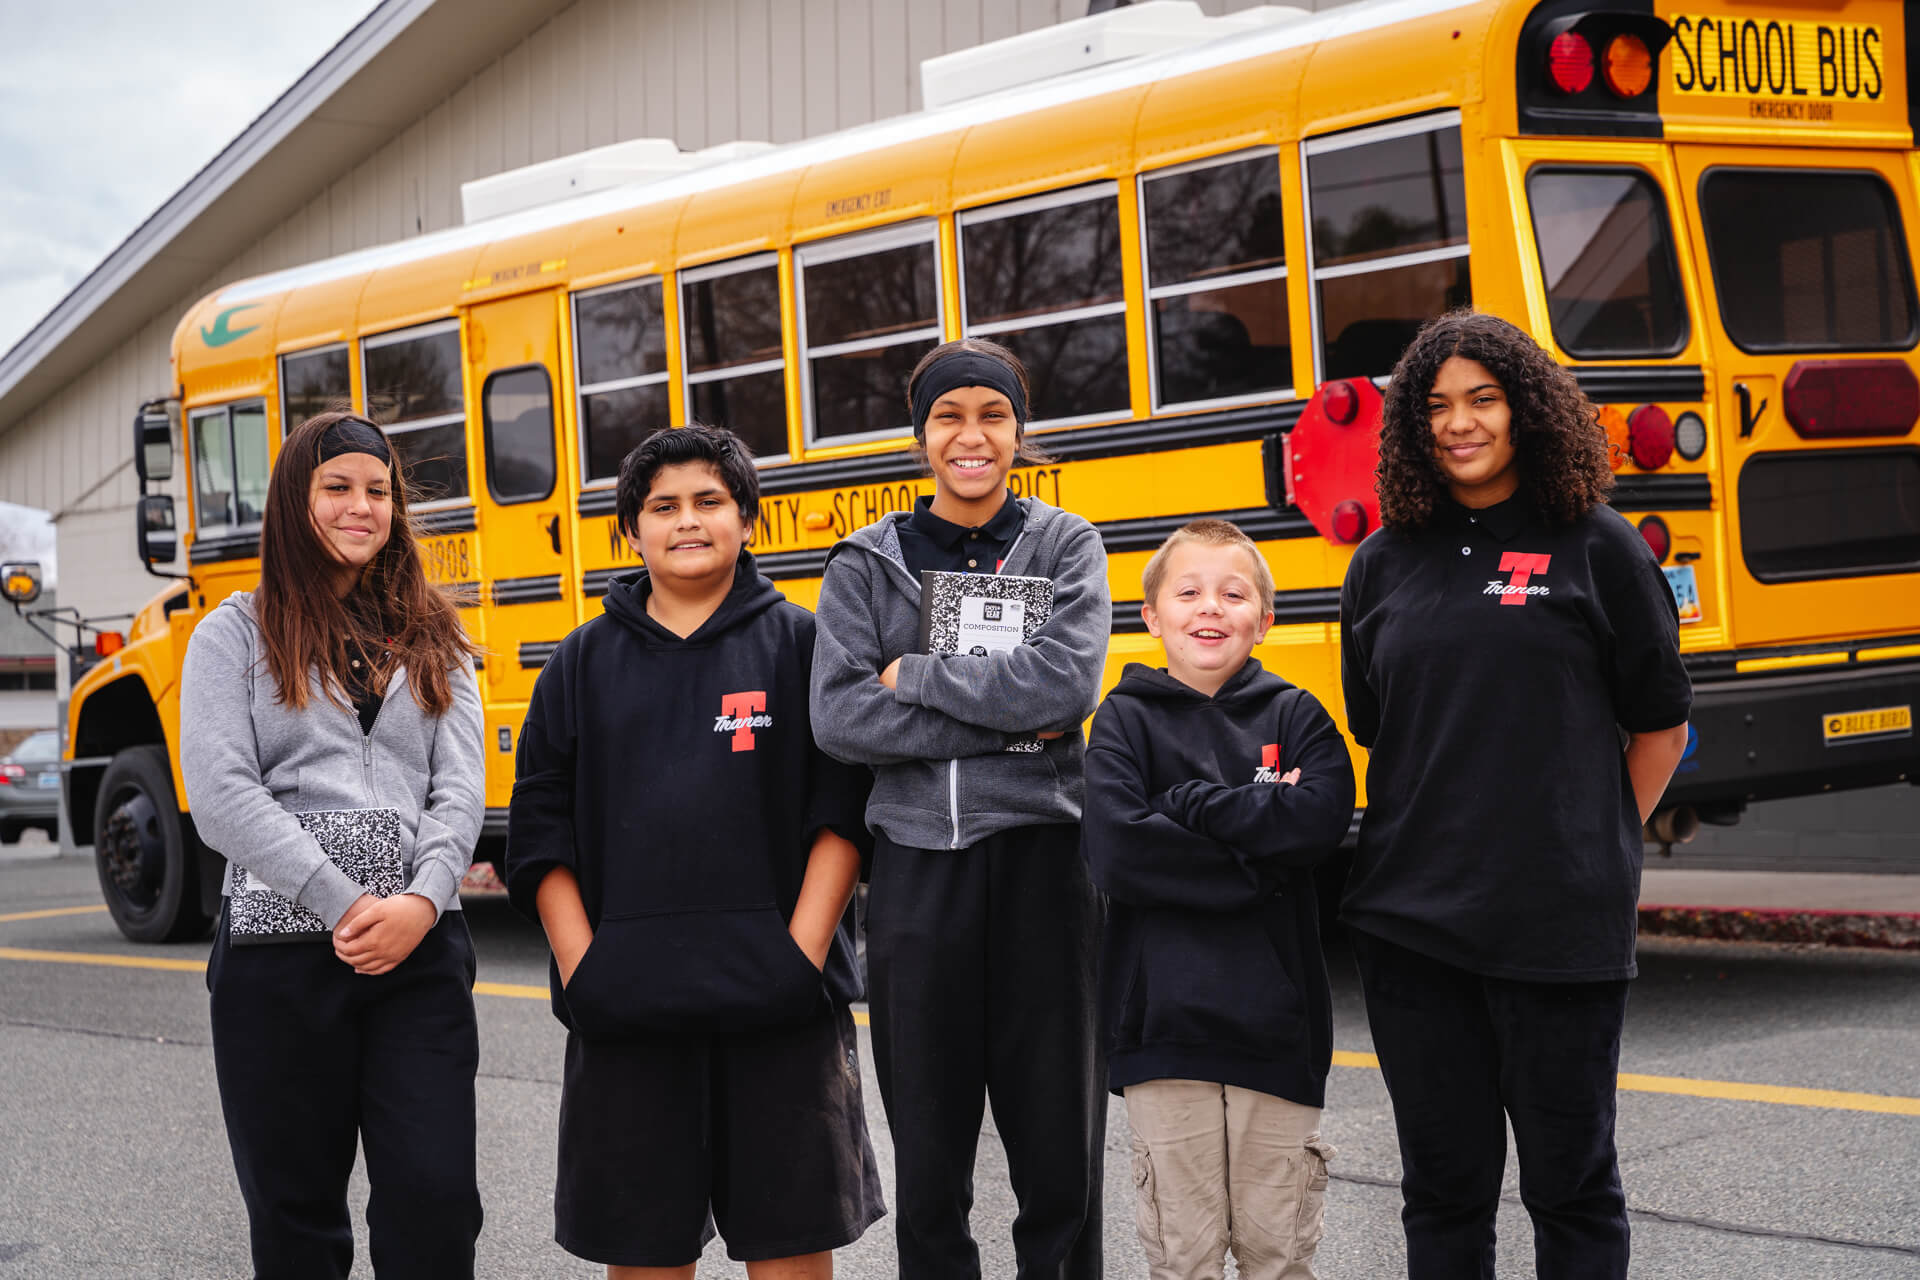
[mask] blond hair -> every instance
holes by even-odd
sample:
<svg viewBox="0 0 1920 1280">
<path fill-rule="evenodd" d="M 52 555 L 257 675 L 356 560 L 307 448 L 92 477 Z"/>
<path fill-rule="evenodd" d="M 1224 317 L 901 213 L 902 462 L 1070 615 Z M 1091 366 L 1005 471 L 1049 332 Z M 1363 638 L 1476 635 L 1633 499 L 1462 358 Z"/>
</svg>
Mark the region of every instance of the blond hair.
<svg viewBox="0 0 1920 1280">
<path fill-rule="evenodd" d="M 1160 590 L 1164 583 L 1172 553 L 1180 545 L 1194 543 L 1216 546 L 1236 546 L 1245 550 L 1251 560 L 1253 585 L 1264 604 L 1264 612 L 1273 608 L 1274 586 L 1270 567 L 1252 539 L 1231 522 L 1212 518 L 1192 520 L 1172 533 L 1152 555 L 1143 573 L 1144 603 L 1156 606 Z"/>
</svg>

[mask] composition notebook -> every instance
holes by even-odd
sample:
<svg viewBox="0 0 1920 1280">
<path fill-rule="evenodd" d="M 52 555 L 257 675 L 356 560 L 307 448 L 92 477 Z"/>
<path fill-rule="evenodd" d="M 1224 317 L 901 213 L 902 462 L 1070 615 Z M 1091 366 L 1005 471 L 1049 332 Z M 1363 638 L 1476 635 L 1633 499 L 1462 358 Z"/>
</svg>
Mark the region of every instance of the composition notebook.
<svg viewBox="0 0 1920 1280">
<path fill-rule="evenodd" d="M 330 860 L 368 893 L 384 899 L 404 889 L 400 813 L 394 808 L 307 811 L 294 815 L 304 829 L 310 833 Z M 228 904 L 229 935 L 234 946 L 330 939 L 331 931 L 318 915 L 269 888 L 252 873 L 236 866 Z"/>
<path fill-rule="evenodd" d="M 927 653 L 984 655 L 1010 650 L 1027 641 L 1050 617 L 1054 583 L 1048 578 L 993 574 L 926 570 L 921 573 L 922 590 L 919 635 L 920 651 Z M 1033 736 L 1011 742 L 1006 751 L 1028 753 L 1044 750 L 1042 743 Z"/>
</svg>

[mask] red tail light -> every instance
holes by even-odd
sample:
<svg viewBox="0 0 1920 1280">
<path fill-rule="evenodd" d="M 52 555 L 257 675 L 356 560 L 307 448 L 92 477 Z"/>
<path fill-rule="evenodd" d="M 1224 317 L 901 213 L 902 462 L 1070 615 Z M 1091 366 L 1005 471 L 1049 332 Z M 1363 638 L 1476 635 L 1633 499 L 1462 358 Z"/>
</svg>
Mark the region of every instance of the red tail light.
<svg viewBox="0 0 1920 1280">
<path fill-rule="evenodd" d="M 1788 421 L 1800 436 L 1813 439 L 1843 437 L 1904 435 L 1920 416 L 1920 382 L 1906 363 L 1895 359 L 1799 361 L 1791 369 L 1784 384 L 1783 407 Z"/>
<path fill-rule="evenodd" d="M 1332 529 L 1334 541 L 1345 544 L 1357 543 L 1362 540 L 1368 531 L 1368 513 L 1361 503 L 1351 498 L 1336 503 L 1332 513 Z"/>
<path fill-rule="evenodd" d="M 1635 464 L 1645 470 L 1655 470 L 1665 465 L 1671 458 L 1674 451 L 1675 433 L 1672 421 L 1668 414 L 1657 405 L 1644 405 L 1634 411 L 1628 418 L 1629 440 L 1629 452 Z"/>
<path fill-rule="evenodd" d="M 1348 381 L 1341 380 L 1327 384 L 1323 390 L 1322 405 L 1328 419 L 1336 424 L 1344 426 L 1352 423 L 1357 413 L 1360 398 Z"/>
<path fill-rule="evenodd" d="M 1664 563 L 1671 551 L 1671 533 L 1663 519 L 1656 515 L 1651 515 L 1641 520 L 1637 526 L 1638 530 L 1658 561 Z"/>
<path fill-rule="evenodd" d="M 16 764 L 9 763 L 0 765 L 0 785 L 11 785 L 18 780 L 25 777 L 27 771 L 21 766 Z"/>
<path fill-rule="evenodd" d="M 1570 95 L 1582 92 L 1591 85 L 1594 75 L 1594 59 L 1591 45 L 1586 38 L 1569 30 L 1554 38 L 1548 48 L 1548 67 L 1550 80 L 1559 92 Z"/>
</svg>

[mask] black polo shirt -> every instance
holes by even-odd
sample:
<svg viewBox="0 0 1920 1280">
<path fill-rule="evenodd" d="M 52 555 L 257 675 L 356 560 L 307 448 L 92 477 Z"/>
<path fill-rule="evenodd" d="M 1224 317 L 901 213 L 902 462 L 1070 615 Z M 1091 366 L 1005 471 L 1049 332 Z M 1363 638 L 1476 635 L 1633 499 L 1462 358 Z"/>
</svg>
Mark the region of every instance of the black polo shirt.
<svg viewBox="0 0 1920 1280">
<path fill-rule="evenodd" d="M 1608 506 L 1596 508 L 1567 526 L 1546 523 L 1524 493 L 1476 512 L 1445 501 L 1424 530 L 1382 529 L 1359 546 L 1341 591 L 1343 677 L 1350 731 L 1370 751 L 1366 810 L 1341 915 L 1350 925 L 1451 965 L 1486 975 L 1545 981 L 1607 980 L 1633 977 L 1642 841 L 1637 807 L 1624 764 L 1622 733 L 1667 729 L 1687 720 L 1692 688 L 1679 656 L 1677 610 L 1662 571 L 1637 531 Z"/>
<path fill-rule="evenodd" d="M 932 497 L 919 497 L 911 515 L 899 524 L 897 532 L 906 566 L 915 576 L 925 570 L 995 573 L 1024 526 L 1025 514 L 1009 490 L 997 512 L 982 526 L 963 526 L 936 516 L 931 511 Z"/>
</svg>

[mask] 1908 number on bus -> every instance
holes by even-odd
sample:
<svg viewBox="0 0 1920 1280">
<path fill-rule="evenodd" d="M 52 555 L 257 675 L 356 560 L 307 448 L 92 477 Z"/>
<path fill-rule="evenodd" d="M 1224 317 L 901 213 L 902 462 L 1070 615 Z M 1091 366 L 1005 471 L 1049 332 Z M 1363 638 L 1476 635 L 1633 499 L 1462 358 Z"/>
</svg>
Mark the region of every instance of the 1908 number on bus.
<svg viewBox="0 0 1920 1280">
<path fill-rule="evenodd" d="M 464 536 L 422 540 L 421 551 L 427 575 L 435 581 L 442 583 L 459 583 L 472 581 L 473 575 L 469 537 Z"/>
</svg>

